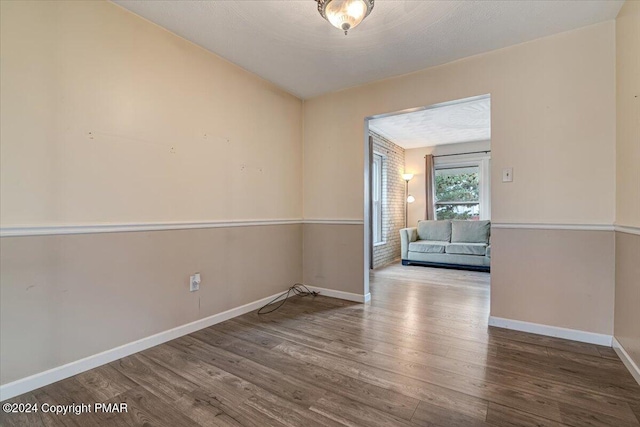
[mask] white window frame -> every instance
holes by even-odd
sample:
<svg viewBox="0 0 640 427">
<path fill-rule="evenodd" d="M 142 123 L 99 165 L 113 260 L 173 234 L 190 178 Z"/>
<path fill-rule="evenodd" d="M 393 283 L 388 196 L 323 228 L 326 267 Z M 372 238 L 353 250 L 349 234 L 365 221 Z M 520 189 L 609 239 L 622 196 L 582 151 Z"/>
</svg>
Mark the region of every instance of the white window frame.
<svg viewBox="0 0 640 427">
<path fill-rule="evenodd" d="M 491 209 L 490 196 L 491 188 L 490 165 L 491 158 L 487 155 L 478 156 L 476 155 L 461 155 L 459 156 L 450 156 L 458 158 L 434 158 L 434 167 L 436 170 L 441 169 L 445 169 L 471 167 L 479 167 L 479 220 L 491 220 Z M 434 193 L 434 198 L 438 196 Z"/>
<path fill-rule="evenodd" d="M 374 152 L 372 162 L 372 169 L 371 173 L 372 179 L 372 214 L 373 245 L 384 243 L 382 229 L 382 199 L 383 193 L 382 189 L 383 185 L 383 168 L 384 156 Z"/>
</svg>

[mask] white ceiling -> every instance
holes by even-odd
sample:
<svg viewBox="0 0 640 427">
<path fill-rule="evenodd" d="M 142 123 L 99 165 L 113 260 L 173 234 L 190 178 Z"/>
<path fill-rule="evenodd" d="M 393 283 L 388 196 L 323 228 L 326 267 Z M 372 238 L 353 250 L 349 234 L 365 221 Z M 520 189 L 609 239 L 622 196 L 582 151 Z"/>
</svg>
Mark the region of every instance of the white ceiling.
<svg viewBox="0 0 640 427">
<path fill-rule="evenodd" d="M 112 0 L 118 4 L 272 82 L 299 97 L 305 98 L 449 62 L 461 58 L 615 18 L 624 0 L 514 1 L 432 1 L 376 0 L 372 14 L 346 36 L 319 16 L 315 0 L 213 0 L 209 1 L 169 0 Z"/>
<path fill-rule="evenodd" d="M 491 136 L 490 97 L 483 98 L 446 104 L 412 112 L 374 119 L 369 121 L 369 129 L 385 137 L 396 144 L 406 149 L 465 142 L 490 140 Z"/>
</svg>

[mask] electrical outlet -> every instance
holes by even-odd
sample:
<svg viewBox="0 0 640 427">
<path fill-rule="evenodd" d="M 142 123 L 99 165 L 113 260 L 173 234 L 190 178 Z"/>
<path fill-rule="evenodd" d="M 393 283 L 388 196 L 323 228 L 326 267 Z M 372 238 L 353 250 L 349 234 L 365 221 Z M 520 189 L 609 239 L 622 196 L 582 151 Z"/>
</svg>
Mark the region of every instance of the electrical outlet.
<svg viewBox="0 0 640 427">
<path fill-rule="evenodd" d="M 194 273 L 196 274 L 190 276 L 190 292 L 198 291 L 201 281 L 200 273 Z"/>
</svg>

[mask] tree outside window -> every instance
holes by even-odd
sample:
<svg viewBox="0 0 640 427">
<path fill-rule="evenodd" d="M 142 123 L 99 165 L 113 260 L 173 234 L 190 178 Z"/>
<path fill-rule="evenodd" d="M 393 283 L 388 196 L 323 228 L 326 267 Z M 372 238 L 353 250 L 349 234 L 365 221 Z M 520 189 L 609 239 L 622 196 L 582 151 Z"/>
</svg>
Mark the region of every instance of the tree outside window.
<svg viewBox="0 0 640 427">
<path fill-rule="evenodd" d="M 460 220 L 478 220 L 480 216 L 479 171 L 479 166 L 471 166 L 469 167 L 457 167 L 436 169 L 435 174 L 436 212 L 436 218 L 439 220 L 451 219 Z"/>
</svg>

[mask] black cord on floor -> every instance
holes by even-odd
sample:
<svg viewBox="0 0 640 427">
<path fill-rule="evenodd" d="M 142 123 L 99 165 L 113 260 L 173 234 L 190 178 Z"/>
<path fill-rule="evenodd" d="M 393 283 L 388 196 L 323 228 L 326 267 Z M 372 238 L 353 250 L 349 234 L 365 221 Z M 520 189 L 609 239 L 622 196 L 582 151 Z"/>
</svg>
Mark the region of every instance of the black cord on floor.
<svg viewBox="0 0 640 427">
<path fill-rule="evenodd" d="M 283 306 L 289 297 L 294 295 L 303 296 L 315 296 L 319 295 L 319 292 L 308 289 L 305 285 L 300 283 L 297 283 L 292 286 L 285 292 L 278 296 L 262 307 L 258 310 L 258 314 L 268 314 L 273 312 Z M 268 311 L 263 310 L 268 307 L 277 303 L 277 301 L 284 297 L 278 305 L 274 308 Z"/>
</svg>

